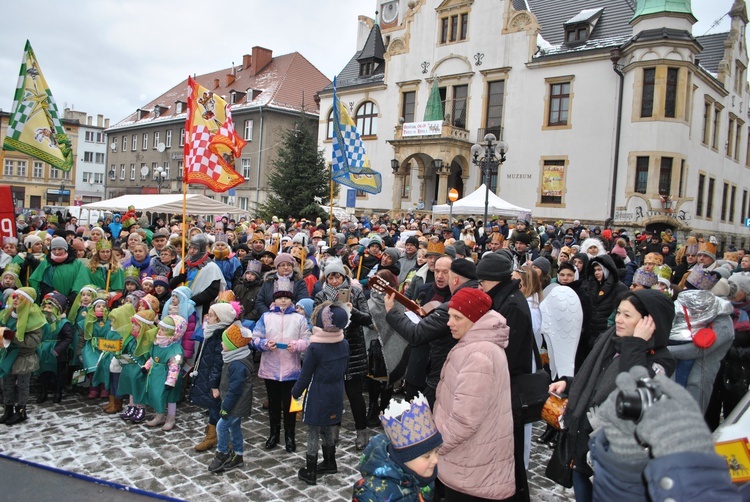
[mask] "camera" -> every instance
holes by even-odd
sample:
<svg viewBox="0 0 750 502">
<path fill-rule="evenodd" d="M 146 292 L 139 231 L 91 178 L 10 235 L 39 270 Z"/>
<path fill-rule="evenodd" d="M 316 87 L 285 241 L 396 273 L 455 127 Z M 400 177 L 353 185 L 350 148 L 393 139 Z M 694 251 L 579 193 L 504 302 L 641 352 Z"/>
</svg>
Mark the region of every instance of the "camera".
<svg viewBox="0 0 750 502">
<path fill-rule="evenodd" d="M 620 391 L 617 396 L 616 401 L 616 412 L 618 417 L 625 420 L 630 420 L 638 423 L 642 418 L 645 411 L 656 402 L 660 400 L 664 395 L 659 384 L 650 378 L 641 378 L 636 383 L 636 389 L 633 391 Z"/>
</svg>

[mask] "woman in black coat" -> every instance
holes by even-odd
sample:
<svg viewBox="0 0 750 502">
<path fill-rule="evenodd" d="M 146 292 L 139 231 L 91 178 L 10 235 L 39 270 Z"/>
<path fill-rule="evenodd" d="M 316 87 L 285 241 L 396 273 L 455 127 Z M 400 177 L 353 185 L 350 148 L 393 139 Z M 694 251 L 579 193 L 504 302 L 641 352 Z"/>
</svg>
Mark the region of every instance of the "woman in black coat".
<svg viewBox="0 0 750 502">
<path fill-rule="evenodd" d="M 616 388 L 615 379 L 619 373 L 628 371 L 635 366 L 644 366 L 652 378 L 656 374 L 673 375 L 675 362 L 667 348 L 671 328 L 674 317 L 674 303 L 659 290 L 646 289 L 627 293 L 618 305 L 615 325 L 599 336 L 591 352 L 574 378 L 566 377 L 550 385 L 549 390 L 557 394 L 568 392 L 569 400 L 563 419 L 564 430 L 558 441 L 557 448 L 546 474 L 551 475 L 551 468 L 559 468 L 558 460 L 567 465 L 572 459 L 573 465 L 572 481 L 577 501 L 592 501 L 592 486 L 589 479 L 593 472 L 587 461 L 589 435 L 593 430 L 587 414 L 592 409 L 602 404 Z M 567 449 L 571 458 L 559 459 L 559 453 Z"/>
<path fill-rule="evenodd" d="M 594 304 L 589 333 L 588 346 L 589 350 L 593 347 L 598 336 L 608 328 L 608 320 L 615 310 L 620 296 L 627 291 L 627 287 L 619 280 L 618 271 L 611 257 L 607 254 L 592 258 L 587 265 L 587 277 L 585 281 L 585 286 L 593 300 Z"/>
<path fill-rule="evenodd" d="M 325 272 L 325 283 L 321 291 L 315 296 L 314 303 L 315 308 L 326 301 L 336 301 L 340 298 L 339 292 L 349 290 L 349 304 L 351 305 L 350 322 L 344 331 L 345 338 L 349 345 L 350 352 L 345 380 L 345 390 L 351 407 L 357 433 L 355 444 L 357 450 L 363 450 L 368 442 L 366 427 L 367 411 L 362 391 L 364 379 L 367 373 L 367 353 L 363 327 L 372 325 L 372 320 L 364 293 L 360 286 L 348 277 L 342 263 L 338 260 L 331 259 L 326 263 Z"/>
</svg>

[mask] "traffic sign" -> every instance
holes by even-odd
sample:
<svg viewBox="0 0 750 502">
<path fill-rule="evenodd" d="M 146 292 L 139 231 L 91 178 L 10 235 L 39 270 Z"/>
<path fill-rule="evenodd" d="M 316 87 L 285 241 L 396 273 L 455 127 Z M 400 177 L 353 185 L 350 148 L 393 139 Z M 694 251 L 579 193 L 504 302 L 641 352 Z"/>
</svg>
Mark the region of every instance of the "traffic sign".
<svg viewBox="0 0 750 502">
<path fill-rule="evenodd" d="M 448 194 L 448 198 L 450 201 L 451 202 L 455 202 L 459 197 L 459 192 L 455 189 L 451 189 Z"/>
<path fill-rule="evenodd" d="M 750 227 L 750 218 L 746 218 L 745 221 L 744 225 L 747 227 Z"/>
</svg>

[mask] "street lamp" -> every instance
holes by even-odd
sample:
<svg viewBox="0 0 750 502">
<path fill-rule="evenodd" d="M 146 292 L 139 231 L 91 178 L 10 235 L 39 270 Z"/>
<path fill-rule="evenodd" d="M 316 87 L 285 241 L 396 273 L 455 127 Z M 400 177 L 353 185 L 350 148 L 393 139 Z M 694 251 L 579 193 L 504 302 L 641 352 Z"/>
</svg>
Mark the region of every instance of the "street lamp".
<svg viewBox="0 0 750 502">
<path fill-rule="evenodd" d="M 158 166 L 155 171 L 158 190 L 158 194 L 162 193 L 161 192 L 161 187 L 163 183 L 166 180 L 167 174 L 162 166 Z"/>
<path fill-rule="evenodd" d="M 389 162 L 391 162 L 391 166 L 394 175 L 397 173 L 400 167 L 400 164 L 398 160 L 394 158 Z"/>
<path fill-rule="evenodd" d="M 500 166 L 506 161 L 505 155 L 510 147 L 503 141 L 496 142 L 495 134 L 489 133 L 484 137 L 487 146 L 483 147 L 479 144 L 474 144 L 471 148 L 472 163 L 481 169 L 483 176 L 486 189 L 483 225 L 487 226 L 490 177 L 497 174 Z"/>
</svg>

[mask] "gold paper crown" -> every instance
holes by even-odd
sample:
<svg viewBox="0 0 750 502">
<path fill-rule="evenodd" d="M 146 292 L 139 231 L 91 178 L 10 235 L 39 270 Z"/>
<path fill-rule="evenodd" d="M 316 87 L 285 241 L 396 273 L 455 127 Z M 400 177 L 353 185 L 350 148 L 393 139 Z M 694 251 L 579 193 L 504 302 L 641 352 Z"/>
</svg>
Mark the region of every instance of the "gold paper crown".
<svg viewBox="0 0 750 502">
<path fill-rule="evenodd" d="M 424 442 L 436 435 L 438 431 L 428 404 L 424 396 L 420 394 L 408 404 L 404 401 L 392 401 L 380 417 L 384 430 L 395 449 L 403 449 Z"/>
<path fill-rule="evenodd" d="M 112 248 L 112 244 L 109 240 L 105 239 L 102 239 L 96 243 L 96 247 L 97 251 L 109 249 L 110 251 Z"/>
<path fill-rule="evenodd" d="M 236 300 L 235 294 L 234 294 L 232 290 L 225 290 L 227 291 L 220 292 L 217 297 L 216 302 L 217 303 L 229 303 Z"/>
<path fill-rule="evenodd" d="M 21 272 L 21 268 L 19 264 L 15 263 L 9 263 L 5 268 L 3 272 L 3 276 L 7 273 L 9 273 L 13 275 L 17 278 L 19 277 Z"/>
<path fill-rule="evenodd" d="M 715 259 L 716 256 L 717 246 L 709 242 L 704 242 L 699 244 L 698 253 L 708 254 Z"/>
<path fill-rule="evenodd" d="M 672 275 L 672 271 L 670 267 L 666 264 L 659 266 L 655 267 L 654 272 L 656 273 L 657 277 L 665 279 L 670 280 Z"/>
<path fill-rule="evenodd" d="M 140 284 L 140 270 L 136 267 L 131 265 L 126 268 L 124 272 L 125 277 L 134 278 L 136 278 Z"/>
<path fill-rule="evenodd" d="M 435 243 L 431 241 L 429 242 L 428 243 L 427 250 L 427 254 L 444 254 L 445 250 L 445 245 L 441 242 L 439 242 Z"/>
</svg>

